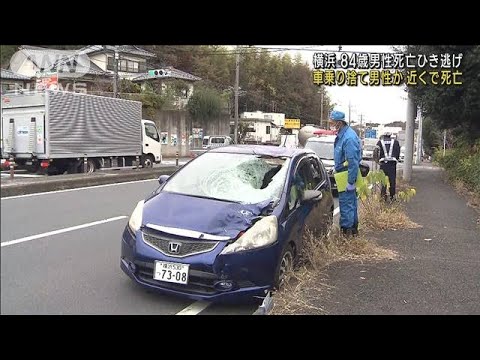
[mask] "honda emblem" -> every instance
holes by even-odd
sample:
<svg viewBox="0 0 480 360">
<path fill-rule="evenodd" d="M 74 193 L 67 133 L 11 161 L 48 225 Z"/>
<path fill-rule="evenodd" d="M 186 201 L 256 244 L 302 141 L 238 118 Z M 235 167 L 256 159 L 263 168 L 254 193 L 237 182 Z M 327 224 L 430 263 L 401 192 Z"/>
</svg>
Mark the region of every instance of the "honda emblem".
<svg viewBox="0 0 480 360">
<path fill-rule="evenodd" d="M 180 251 L 181 243 L 177 242 L 170 242 L 169 245 L 169 252 L 172 254 L 178 254 Z"/>
</svg>

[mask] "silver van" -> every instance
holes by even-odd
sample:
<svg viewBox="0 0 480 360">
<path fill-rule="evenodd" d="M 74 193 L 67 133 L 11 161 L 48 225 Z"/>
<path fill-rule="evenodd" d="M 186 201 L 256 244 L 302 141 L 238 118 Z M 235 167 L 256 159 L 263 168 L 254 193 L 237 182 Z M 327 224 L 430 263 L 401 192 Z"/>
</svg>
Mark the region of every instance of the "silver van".
<svg viewBox="0 0 480 360">
<path fill-rule="evenodd" d="M 202 148 L 206 150 L 213 148 L 218 147 L 229 145 L 233 143 L 233 139 L 229 136 L 204 136 L 203 139 L 202 144 Z"/>
</svg>

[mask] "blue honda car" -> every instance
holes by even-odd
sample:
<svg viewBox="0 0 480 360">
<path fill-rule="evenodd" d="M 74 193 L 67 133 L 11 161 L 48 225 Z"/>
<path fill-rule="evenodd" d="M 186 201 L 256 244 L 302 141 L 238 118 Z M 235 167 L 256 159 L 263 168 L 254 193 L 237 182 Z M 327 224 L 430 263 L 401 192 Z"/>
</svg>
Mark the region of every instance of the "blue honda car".
<svg viewBox="0 0 480 360">
<path fill-rule="evenodd" d="M 280 287 L 285 279 L 285 274 L 292 269 L 302 249 L 303 234 L 306 228 L 316 231 L 327 231 L 332 223 L 334 206 L 330 181 L 323 165 L 313 150 L 256 145 L 232 145 L 213 149 L 192 160 L 170 177 L 164 175 L 159 178 L 160 186 L 146 199 L 138 203 L 123 233 L 121 244 L 121 268 L 132 280 L 146 288 L 198 300 L 239 302 L 265 296 L 268 291 Z"/>
</svg>

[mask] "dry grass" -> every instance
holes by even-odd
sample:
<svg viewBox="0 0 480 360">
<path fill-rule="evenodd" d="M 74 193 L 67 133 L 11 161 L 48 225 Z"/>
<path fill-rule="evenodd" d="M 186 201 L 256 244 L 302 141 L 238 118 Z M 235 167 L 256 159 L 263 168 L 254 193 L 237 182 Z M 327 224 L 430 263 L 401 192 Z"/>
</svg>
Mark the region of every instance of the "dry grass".
<svg viewBox="0 0 480 360">
<path fill-rule="evenodd" d="M 285 315 L 292 314 L 326 314 L 325 310 L 318 305 L 319 299 L 326 296 L 332 287 L 327 284 L 323 278 L 322 270 L 331 263 L 344 260 L 367 261 L 379 261 L 388 259 L 393 260 L 398 256 L 394 251 L 380 247 L 373 241 L 363 236 L 347 239 L 340 235 L 338 228 L 334 228 L 328 236 L 319 237 L 308 230 L 304 238 L 304 245 L 299 266 L 295 271 L 289 274 L 289 279 L 280 291 L 274 295 L 274 306 L 271 314 L 277 315 L 281 314 Z"/>
<path fill-rule="evenodd" d="M 390 204 L 380 200 L 379 196 L 376 195 L 359 204 L 359 215 L 361 228 L 368 230 L 386 230 L 409 229 L 421 227 L 421 226 L 411 220 L 406 213 L 404 203 L 398 201 Z"/>
<path fill-rule="evenodd" d="M 304 240 L 304 245 L 298 269 L 289 275 L 289 279 L 280 291 L 275 294 L 272 314 L 326 314 L 325 310 L 319 305 L 319 299 L 325 298 L 332 289 L 323 278 L 322 270 L 331 263 L 339 261 L 383 261 L 396 259 L 398 254 L 391 250 L 380 247 L 369 234 L 380 231 L 417 228 L 421 227 L 407 216 L 404 202 L 397 201 L 392 203 L 387 203 L 380 199 L 379 189 L 359 203 L 360 236 L 353 238 L 347 239 L 341 235 L 338 227 L 334 227 L 328 236 L 319 236 L 307 230 Z M 407 182 L 399 181 L 397 188 L 398 192 L 407 191 L 411 188 Z"/>
<path fill-rule="evenodd" d="M 452 183 L 454 188 L 456 191 L 467 199 L 467 205 L 477 210 L 478 211 L 480 211 L 480 194 L 476 193 L 472 191 L 461 181 L 456 180 Z"/>
<path fill-rule="evenodd" d="M 477 222 L 476 222 L 478 227 L 480 227 L 480 194 L 477 193 L 472 191 L 461 181 L 457 180 L 452 182 L 452 185 L 456 192 L 463 196 L 466 200 L 467 202 L 467 206 L 469 206 L 476 210 L 479 215 L 478 214 Z"/>
</svg>

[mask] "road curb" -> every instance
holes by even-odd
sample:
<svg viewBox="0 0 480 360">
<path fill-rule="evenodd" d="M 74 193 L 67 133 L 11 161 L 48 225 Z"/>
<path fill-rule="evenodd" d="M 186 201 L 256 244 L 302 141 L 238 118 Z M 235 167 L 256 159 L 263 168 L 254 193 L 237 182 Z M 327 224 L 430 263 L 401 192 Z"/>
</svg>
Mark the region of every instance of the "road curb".
<svg viewBox="0 0 480 360">
<path fill-rule="evenodd" d="M 89 175 L 80 174 L 70 175 L 60 175 L 49 177 L 45 179 L 34 178 L 14 180 L 14 182 L 6 182 L 2 179 L 1 189 L 0 193 L 2 198 L 6 197 L 69 189 L 126 182 L 133 181 L 138 181 L 158 178 L 161 175 L 169 175 L 174 173 L 178 168 L 173 165 L 168 167 L 160 168 L 145 170 L 147 169 L 132 170 L 127 173 L 122 170 L 117 173 L 97 173 Z"/>
</svg>

